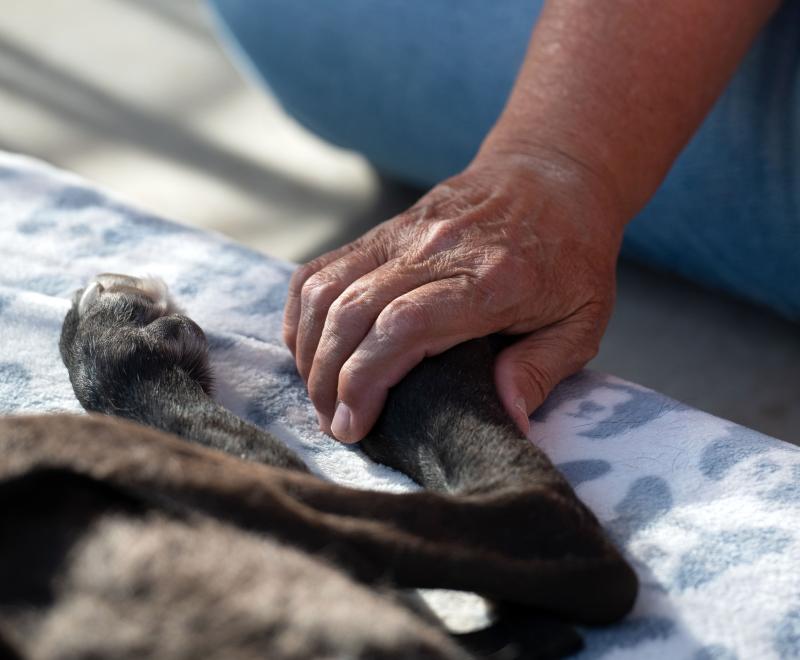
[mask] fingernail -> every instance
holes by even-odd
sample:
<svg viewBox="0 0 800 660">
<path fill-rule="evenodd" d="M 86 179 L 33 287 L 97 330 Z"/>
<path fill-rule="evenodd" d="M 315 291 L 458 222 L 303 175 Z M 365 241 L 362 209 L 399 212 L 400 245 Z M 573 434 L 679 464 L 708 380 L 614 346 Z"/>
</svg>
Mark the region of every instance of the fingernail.
<svg viewBox="0 0 800 660">
<path fill-rule="evenodd" d="M 514 405 L 515 409 L 519 412 L 518 419 L 522 424 L 523 429 L 525 429 L 525 434 L 529 433 L 530 429 L 530 422 L 528 414 L 526 409 L 526 405 L 525 401 L 521 396 L 515 400 Z"/>
<path fill-rule="evenodd" d="M 339 440 L 347 442 L 350 431 L 351 421 L 351 411 L 345 403 L 338 402 L 331 425 L 331 433 Z"/>
</svg>

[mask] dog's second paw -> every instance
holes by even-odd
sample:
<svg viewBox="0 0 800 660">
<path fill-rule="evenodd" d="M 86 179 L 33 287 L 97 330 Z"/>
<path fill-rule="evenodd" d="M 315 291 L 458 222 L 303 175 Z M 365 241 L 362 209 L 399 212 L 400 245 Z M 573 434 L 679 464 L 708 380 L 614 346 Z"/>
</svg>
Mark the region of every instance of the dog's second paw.
<svg viewBox="0 0 800 660">
<path fill-rule="evenodd" d="M 194 321 L 181 314 L 169 295 L 166 284 L 158 278 L 140 278 L 117 274 L 100 274 L 83 289 L 76 292 L 62 328 L 60 351 L 78 399 L 86 409 L 110 412 L 125 401 L 127 391 L 131 384 L 159 375 L 175 367 L 182 369 L 208 393 L 211 388 L 211 377 L 208 365 L 208 345 L 204 333 Z"/>
</svg>

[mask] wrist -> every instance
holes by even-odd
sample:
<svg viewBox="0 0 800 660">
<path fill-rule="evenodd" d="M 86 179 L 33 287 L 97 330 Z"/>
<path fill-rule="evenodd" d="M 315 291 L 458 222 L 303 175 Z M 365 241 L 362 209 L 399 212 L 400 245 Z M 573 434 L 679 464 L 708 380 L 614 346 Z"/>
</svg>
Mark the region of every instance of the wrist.
<svg viewBox="0 0 800 660">
<path fill-rule="evenodd" d="M 628 209 L 629 202 L 622 193 L 614 175 L 605 165 L 576 152 L 544 140 L 540 142 L 528 138 L 512 139 L 492 132 L 484 142 L 469 169 L 491 168 L 517 172 L 523 181 L 528 178 L 537 184 L 550 183 L 552 188 L 560 190 L 573 199 L 590 199 L 592 210 L 600 211 L 597 215 L 613 229 L 621 232 L 634 213 Z"/>
</svg>

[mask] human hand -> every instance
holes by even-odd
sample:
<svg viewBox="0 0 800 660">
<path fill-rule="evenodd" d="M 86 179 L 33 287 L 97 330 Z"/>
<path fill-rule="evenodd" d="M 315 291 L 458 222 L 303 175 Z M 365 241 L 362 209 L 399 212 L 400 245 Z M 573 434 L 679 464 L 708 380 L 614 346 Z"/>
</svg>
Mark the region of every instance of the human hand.
<svg viewBox="0 0 800 660">
<path fill-rule="evenodd" d="M 610 186 L 584 167 L 558 153 L 530 155 L 495 153 L 479 156 L 467 170 L 435 187 L 410 209 L 376 227 L 356 241 L 324 255 L 299 268 L 291 279 L 284 320 L 284 337 L 317 410 L 322 430 L 347 443 L 362 439 L 379 417 L 389 389 L 425 357 L 436 354 L 469 339 L 499 332 L 522 336 L 497 356 L 494 381 L 503 404 L 523 432 L 529 432 L 528 417 L 559 381 L 583 367 L 596 353 L 613 305 L 616 263 L 625 219 Z"/>
</svg>

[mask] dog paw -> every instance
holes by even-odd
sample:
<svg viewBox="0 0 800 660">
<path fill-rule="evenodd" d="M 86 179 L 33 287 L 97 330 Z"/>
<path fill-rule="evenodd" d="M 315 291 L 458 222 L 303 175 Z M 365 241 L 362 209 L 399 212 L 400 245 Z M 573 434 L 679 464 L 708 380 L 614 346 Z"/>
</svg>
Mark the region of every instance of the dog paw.
<svg viewBox="0 0 800 660">
<path fill-rule="evenodd" d="M 166 284 L 158 278 L 139 278 L 126 275 L 105 273 L 97 276 L 83 289 L 76 292 L 62 328 L 60 351 L 79 401 L 87 409 L 107 412 L 115 407 L 117 400 L 124 401 L 127 389 L 131 384 L 157 377 L 169 369 L 181 368 L 208 393 L 212 387 L 208 361 L 208 344 L 202 329 L 193 321 L 181 313 L 170 296 Z"/>
</svg>

